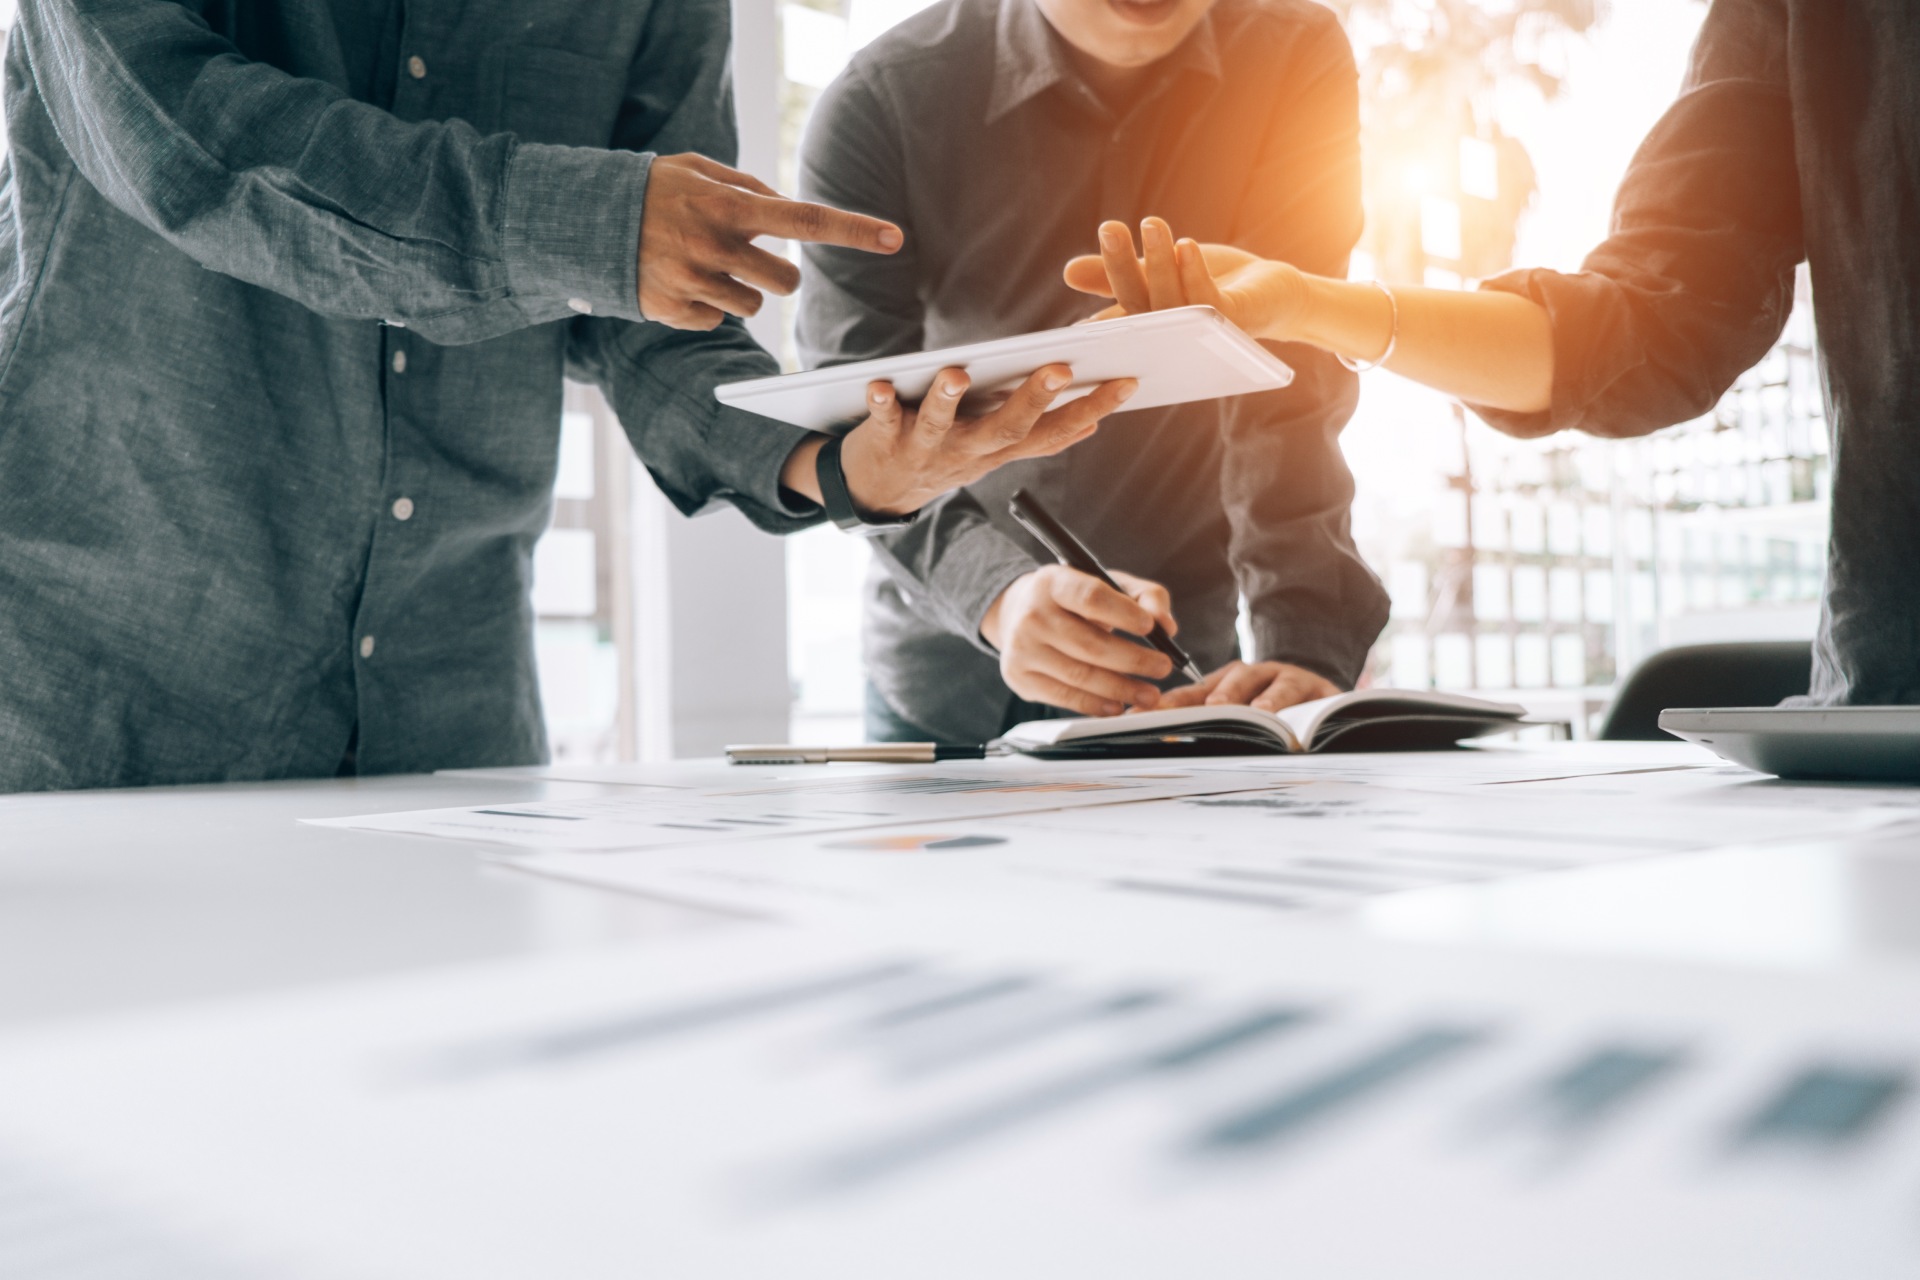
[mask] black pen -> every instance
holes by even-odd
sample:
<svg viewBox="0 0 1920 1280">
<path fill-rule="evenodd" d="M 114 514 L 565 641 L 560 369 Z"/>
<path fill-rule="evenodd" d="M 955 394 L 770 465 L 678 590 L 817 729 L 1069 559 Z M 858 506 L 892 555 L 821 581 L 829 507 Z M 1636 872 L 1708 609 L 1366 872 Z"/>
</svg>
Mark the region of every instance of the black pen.
<svg viewBox="0 0 1920 1280">
<path fill-rule="evenodd" d="M 1009 502 L 1009 513 L 1053 554 L 1060 563 L 1096 578 L 1123 594 L 1127 594 L 1091 552 L 1025 489 L 1015 490 Z M 1172 660 L 1177 670 L 1196 684 L 1204 678 L 1196 664 L 1159 624 L 1155 623 L 1144 639 L 1154 648 Z"/>
</svg>

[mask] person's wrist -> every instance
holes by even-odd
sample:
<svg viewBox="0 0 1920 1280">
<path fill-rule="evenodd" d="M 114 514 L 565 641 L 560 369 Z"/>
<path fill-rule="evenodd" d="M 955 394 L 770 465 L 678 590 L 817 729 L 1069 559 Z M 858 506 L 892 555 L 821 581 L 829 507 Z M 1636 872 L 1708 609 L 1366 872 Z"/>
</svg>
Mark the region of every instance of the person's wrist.
<svg viewBox="0 0 1920 1280">
<path fill-rule="evenodd" d="M 870 442 L 872 433 L 861 426 L 848 434 L 842 441 L 840 461 L 849 494 L 859 510 L 883 517 L 908 515 L 925 505 L 912 490 L 900 488 L 896 476 L 896 469 L 888 466 L 884 459 L 876 459 Z"/>
<path fill-rule="evenodd" d="M 1018 586 L 1032 576 L 1031 572 L 1016 579 L 991 603 L 982 618 L 979 629 L 983 639 L 996 650 L 1004 653 L 1003 632 L 1004 613 L 1007 602 Z"/>
<path fill-rule="evenodd" d="M 1363 282 L 1338 281 L 1299 273 L 1297 299 L 1291 324 L 1275 327 L 1291 330 L 1275 341 L 1301 341 L 1339 355 L 1360 359 L 1379 354 L 1387 338 L 1373 333 L 1375 326 L 1391 324 L 1386 298 L 1376 286 Z"/>
</svg>

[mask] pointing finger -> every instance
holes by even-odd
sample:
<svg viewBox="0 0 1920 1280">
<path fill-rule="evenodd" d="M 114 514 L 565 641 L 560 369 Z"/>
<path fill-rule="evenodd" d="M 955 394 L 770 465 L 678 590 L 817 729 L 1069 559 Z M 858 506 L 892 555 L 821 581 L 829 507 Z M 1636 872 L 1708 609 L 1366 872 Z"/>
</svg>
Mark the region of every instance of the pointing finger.
<svg viewBox="0 0 1920 1280">
<path fill-rule="evenodd" d="M 896 252 L 905 243 L 902 231 L 891 223 L 814 203 L 755 197 L 746 220 L 752 234 L 764 234 L 885 254 Z"/>
<path fill-rule="evenodd" d="M 781 198 L 780 193 L 749 173 L 728 166 L 698 153 L 686 153 L 676 158 L 686 161 L 689 167 L 711 179 L 768 197 Z"/>
</svg>

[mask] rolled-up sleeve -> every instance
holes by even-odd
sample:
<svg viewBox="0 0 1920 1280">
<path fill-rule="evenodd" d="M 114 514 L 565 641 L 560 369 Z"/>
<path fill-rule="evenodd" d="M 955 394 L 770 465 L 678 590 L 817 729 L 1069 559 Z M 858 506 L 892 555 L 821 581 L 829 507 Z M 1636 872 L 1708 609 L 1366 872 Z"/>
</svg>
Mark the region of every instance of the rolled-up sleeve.
<svg viewBox="0 0 1920 1280">
<path fill-rule="evenodd" d="M 31 0 L 20 8 L 18 26 L 37 91 L 79 172 L 115 206 L 211 270 L 275 291 L 329 317 L 400 320 L 435 342 L 463 344 L 575 313 L 569 299 L 587 300 L 601 313 L 638 318 L 633 259 L 647 179 L 647 157 L 626 152 L 523 144 L 510 134 L 482 135 L 462 121 L 410 122 L 348 97 L 336 86 L 246 58 L 187 6 L 170 0 Z"/>
<path fill-rule="evenodd" d="M 1775 343 L 1792 309 L 1795 267 L 1803 255 L 1800 196 L 1786 66 L 1786 17 L 1779 0 L 1717 0 L 1703 28 L 1682 94 L 1642 144 L 1619 190 L 1611 236 L 1589 256 L 1579 274 L 1527 269 L 1495 278 L 1482 287 L 1527 296 L 1548 311 L 1552 324 L 1555 368 L 1549 409 L 1521 415 L 1474 406 L 1477 415 L 1509 435 L 1535 436 L 1572 428 L 1604 436 L 1638 436 L 1702 415 Z"/>
</svg>

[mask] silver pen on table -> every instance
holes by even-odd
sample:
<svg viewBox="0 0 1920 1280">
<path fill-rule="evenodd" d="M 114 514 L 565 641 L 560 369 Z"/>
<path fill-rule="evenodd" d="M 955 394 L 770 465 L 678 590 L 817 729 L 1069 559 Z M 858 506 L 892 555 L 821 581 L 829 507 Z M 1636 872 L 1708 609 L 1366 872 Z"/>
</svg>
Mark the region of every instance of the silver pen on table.
<svg viewBox="0 0 1920 1280">
<path fill-rule="evenodd" d="M 947 744 L 921 742 L 917 743 L 888 743 L 833 747 L 784 744 L 747 744 L 726 746 L 725 753 L 730 762 L 737 764 L 778 765 L 819 764 L 836 762 L 922 764 L 946 760 L 987 758 L 985 744 Z"/>
</svg>

